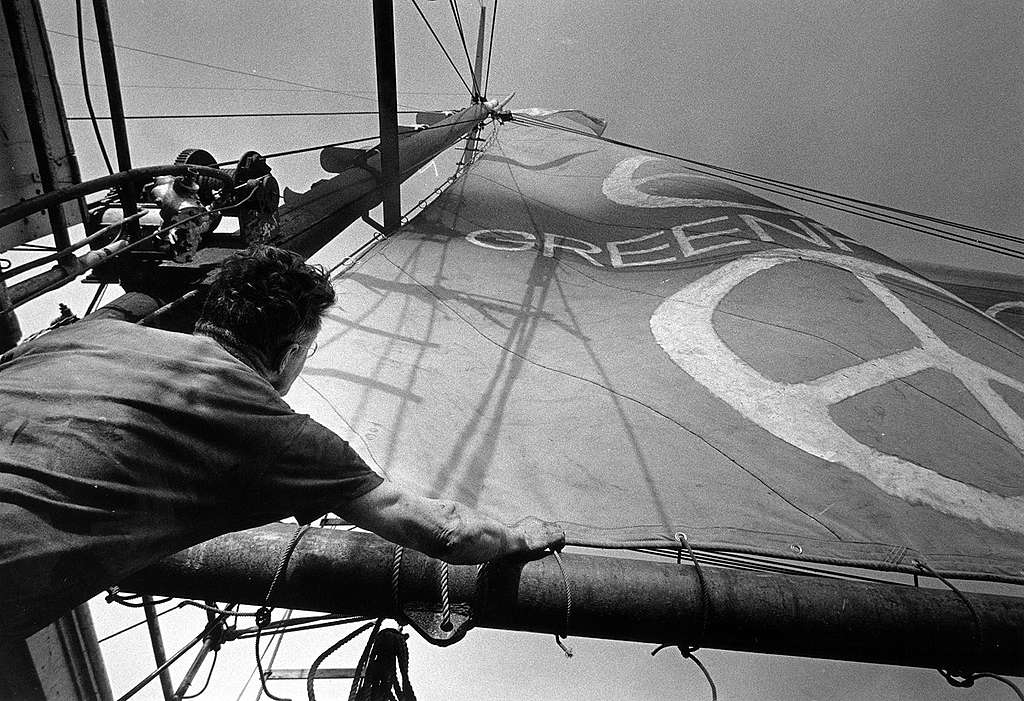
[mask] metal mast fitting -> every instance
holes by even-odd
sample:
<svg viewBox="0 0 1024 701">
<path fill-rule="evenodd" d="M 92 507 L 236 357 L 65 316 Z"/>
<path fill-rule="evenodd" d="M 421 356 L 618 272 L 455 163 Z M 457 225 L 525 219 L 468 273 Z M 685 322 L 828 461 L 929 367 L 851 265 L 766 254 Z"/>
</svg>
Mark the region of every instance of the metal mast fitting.
<svg viewBox="0 0 1024 701">
<path fill-rule="evenodd" d="M 1015 597 L 969 594 L 971 608 L 953 591 L 802 576 L 760 573 L 703 566 L 704 585 L 693 566 L 569 553 L 563 553 L 564 574 L 553 556 L 533 560 L 509 559 L 489 564 L 480 577 L 476 566 L 449 566 L 450 600 L 470 606 L 476 627 L 655 643 L 693 644 L 701 647 L 965 671 L 1024 675 L 1024 602 Z M 368 616 L 400 616 L 392 585 L 395 546 L 372 534 L 313 529 L 305 534 L 276 590 L 273 604 L 284 607 Z M 273 525 L 223 536 L 174 555 L 122 583 L 125 590 L 198 599 L 220 599 L 227 591 L 239 603 L 262 604 L 278 559 L 295 530 L 289 526 Z M 436 562 L 407 549 L 401 575 L 402 598 L 408 601 L 437 602 Z M 571 590 L 571 612 L 567 611 L 567 585 Z"/>
</svg>

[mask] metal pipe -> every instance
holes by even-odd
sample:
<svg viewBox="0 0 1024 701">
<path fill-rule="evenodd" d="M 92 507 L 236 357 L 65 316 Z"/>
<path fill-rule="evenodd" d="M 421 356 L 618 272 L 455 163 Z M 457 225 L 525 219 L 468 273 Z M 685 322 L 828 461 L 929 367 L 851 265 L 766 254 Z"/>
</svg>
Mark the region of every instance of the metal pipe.
<svg viewBox="0 0 1024 701">
<path fill-rule="evenodd" d="M 757 573 L 704 566 L 704 588 L 693 566 L 569 553 L 563 553 L 566 580 L 554 558 L 510 559 L 490 564 L 479 577 L 475 566 L 450 566 L 451 601 L 469 603 L 478 627 L 655 643 L 694 644 L 709 648 L 969 671 L 1024 674 L 1024 600 L 1012 597 L 968 593 L 971 609 L 952 591 L 790 575 Z M 371 534 L 312 529 L 305 534 L 274 597 L 282 607 L 368 616 L 397 616 L 391 580 L 395 546 Z M 218 537 L 177 554 L 130 578 L 121 585 L 128 590 L 189 598 L 218 598 L 230 590 L 234 601 L 261 604 L 281 551 L 292 537 L 294 527 L 273 525 Z M 435 561 L 406 549 L 400 576 L 400 591 L 405 602 L 438 602 Z M 567 610 L 566 586 L 571 590 L 571 612 Z"/>
<path fill-rule="evenodd" d="M 42 257 L 4 271 L 2 276 L 4 280 L 9 279 L 29 270 L 66 257 L 69 254 L 108 234 L 123 225 L 130 220 L 134 221 L 143 217 L 147 213 L 141 210 L 128 219 L 110 224 L 100 229 L 63 250 Z"/>
<path fill-rule="evenodd" d="M 49 154 L 44 127 L 44 112 L 41 99 L 34 80 L 32 60 L 27 41 L 26 30 L 28 23 L 24 17 L 25 3 L 17 2 L 4 2 L 3 9 L 26 116 L 40 179 L 40 185 L 45 192 L 56 189 L 57 181 Z M 69 244 L 68 228 L 63 210 L 58 204 L 46 208 L 55 244 L 58 249 L 65 249 Z"/>
<path fill-rule="evenodd" d="M 393 0 L 374 0 L 373 7 L 380 143 L 382 185 L 384 189 L 383 210 L 384 229 L 391 230 L 397 229 L 401 221 L 400 163 L 399 158 L 397 104 L 397 84 L 395 64 L 395 47 Z"/>
<path fill-rule="evenodd" d="M 137 181 L 144 181 L 162 175 L 183 175 L 193 172 L 201 176 L 211 176 L 221 181 L 228 187 L 234 187 L 233 179 L 230 173 L 213 167 L 178 164 L 170 165 L 146 166 L 104 176 L 85 182 L 48 192 L 0 210 L 0 227 L 6 226 L 35 212 L 48 208 L 54 204 L 68 201 L 114 187 Z"/>
<path fill-rule="evenodd" d="M 142 600 L 155 661 L 160 671 L 159 676 L 162 690 L 165 701 L 174 701 L 174 690 L 169 671 L 166 665 L 167 660 L 162 635 L 157 617 L 153 596 L 145 595 Z"/>
<path fill-rule="evenodd" d="M 72 257 L 71 261 L 57 266 L 45 272 L 11 286 L 8 291 L 14 308 L 67 283 L 85 271 L 97 266 L 128 245 L 126 240 L 121 239 L 99 249 L 89 252 L 78 257 Z"/>
</svg>

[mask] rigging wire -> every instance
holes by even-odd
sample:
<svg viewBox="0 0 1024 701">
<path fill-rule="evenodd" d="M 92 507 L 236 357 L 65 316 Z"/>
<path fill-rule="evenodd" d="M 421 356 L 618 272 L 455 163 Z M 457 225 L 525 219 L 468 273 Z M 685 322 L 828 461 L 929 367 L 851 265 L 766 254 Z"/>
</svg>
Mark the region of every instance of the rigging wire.
<svg viewBox="0 0 1024 701">
<path fill-rule="evenodd" d="M 745 186 L 764 190 L 787 197 L 921 233 L 974 248 L 1015 258 L 1024 259 L 1024 253 L 1017 250 L 928 226 L 915 224 L 897 216 L 883 213 L 869 214 L 865 208 L 846 205 L 826 199 L 831 197 L 838 200 L 851 199 L 843 196 L 787 183 L 775 186 L 757 183 L 772 181 L 764 177 L 702 163 L 673 154 L 651 149 L 587 132 L 538 120 L 522 115 L 516 115 L 514 120 L 528 125 L 562 131 L 622 146 L 723 172 L 732 172 L 756 182 L 750 183 L 714 173 L 706 173 L 691 167 L 687 169 L 702 175 L 713 177 Z M 929 220 L 935 219 L 924 215 L 865 202 L 869 206 L 900 212 L 903 216 Z M 987 235 L 1016 242 L 1024 240 L 1010 235 L 983 230 Z M 947 226 L 966 230 L 976 228 L 945 220 L 940 220 Z M 789 187 L 807 192 L 807 197 L 777 189 L 781 187 Z M 820 201 L 810 197 L 822 198 Z"/>
<path fill-rule="evenodd" d="M 733 569 L 768 573 L 807 576 L 815 576 L 848 581 L 856 581 L 875 584 L 881 583 L 892 584 L 890 580 L 880 577 L 840 572 L 811 565 L 798 565 L 787 562 L 778 562 L 742 553 L 699 551 L 696 555 L 701 561 L 713 566 Z M 629 548 L 634 552 L 666 558 L 674 558 L 678 555 L 676 550 L 645 548 Z"/>
<path fill-rule="evenodd" d="M 325 111 L 291 112 L 234 113 L 210 113 L 176 114 L 135 115 L 125 116 L 124 120 L 154 120 L 187 119 L 231 118 L 284 117 L 339 116 L 358 116 L 377 115 L 378 111 L 361 111 L 350 110 L 346 111 Z M 93 118 L 88 116 L 68 116 L 67 121 L 81 121 Z M 422 110 L 399 110 L 398 114 L 417 114 Z M 93 119 L 108 120 L 113 118 L 109 116 L 100 116 Z"/>
<path fill-rule="evenodd" d="M 483 92 L 484 97 L 488 93 L 489 83 L 489 77 L 491 65 L 491 60 L 493 53 L 493 48 L 495 25 L 497 12 L 498 0 L 494 0 L 494 4 L 492 13 L 491 22 L 489 44 L 487 58 L 487 64 L 484 81 Z"/>
<path fill-rule="evenodd" d="M 294 156 L 297 154 L 305 154 L 309 151 L 334 146 L 346 146 L 355 143 L 360 143 L 368 141 L 377 141 L 380 137 L 376 135 L 341 141 L 335 141 L 331 143 L 324 143 L 313 146 L 307 146 L 303 148 L 295 148 L 262 155 L 264 159 L 274 159 L 286 156 Z M 428 131 L 432 129 L 451 127 L 461 124 L 477 124 L 481 120 L 476 119 L 472 120 L 461 120 L 457 122 L 451 122 L 441 126 L 426 126 L 416 131 Z M 239 161 L 224 161 L 215 165 L 219 168 L 226 166 L 232 166 Z"/>
<path fill-rule="evenodd" d="M 111 639 L 145 624 L 148 622 L 144 619 L 136 623 L 128 626 L 106 636 L 98 640 L 97 643 L 100 644 Z M 180 605 L 175 605 L 169 607 L 163 611 L 156 614 L 156 619 L 166 614 L 179 609 Z"/>
<path fill-rule="evenodd" d="M 125 701 L 133 696 L 147 685 L 161 673 L 209 635 L 228 617 L 225 615 L 219 615 L 208 623 L 204 628 L 202 632 L 190 641 L 163 664 L 158 667 L 134 687 L 118 699 L 118 701 Z"/>
<path fill-rule="evenodd" d="M 370 136 L 325 144 L 309 147 L 300 148 L 266 154 L 262 154 L 264 159 L 276 158 L 281 157 L 299 154 L 332 147 L 349 145 L 377 140 L 378 136 Z M 219 167 L 238 164 L 238 160 L 218 162 L 215 166 Z"/>
<path fill-rule="evenodd" d="M 109 174 L 113 174 L 113 168 L 106 149 L 92 103 L 88 80 L 83 27 L 83 15 L 82 0 L 76 0 L 76 21 L 80 68 L 83 84 L 83 93 L 96 138 L 104 163 Z"/>
<path fill-rule="evenodd" d="M 802 185 L 699 161 L 668 153 L 642 147 L 606 137 L 597 137 L 592 133 L 537 120 L 530 116 L 516 115 L 515 121 L 526 121 L 536 126 L 544 126 L 606 141 L 615 144 L 678 160 L 696 166 L 799 191 L 825 198 L 831 198 L 907 217 L 929 221 L 945 226 L 981 234 L 1014 242 L 1024 242 L 1024 238 L 962 223 L 913 212 Z M 784 192 L 772 191 L 789 196 Z"/>
<path fill-rule="evenodd" d="M 222 71 L 251 78 L 256 78 L 294 86 L 320 92 L 347 96 L 376 103 L 375 99 L 358 94 L 266 75 L 250 71 L 246 71 L 179 57 L 115 43 L 116 48 L 139 53 L 146 55 L 180 62 L 201 67 Z M 47 33 L 76 39 L 75 35 L 52 29 L 46 29 Z M 84 40 L 99 43 L 96 39 L 85 37 Z"/>
<path fill-rule="evenodd" d="M 515 121 L 519 121 L 535 126 L 549 128 L 600 140 L 688 163 L 715 171 L 730 173 L 759 182 L 778 183 L 778 187 L 786 187 L 805 192 L 814 197 L 849 200 L 880 209 L 896 212 L 907 217 L 940 222 L 949 227 L 977 231 L 996 238 L 1022 243 L 1024 238 L 910 212 L 847 197 L 841 195 L 781 181 L 697 161 L 683 157 L 604 137 L 599 137 L 589 132 L 541 121 L 528 116 L 516 115 Z M 725 177 L 715 172 L 709 173 L 689 168 L 699 174 L 718 178 L 723 180 L 757 188 L 802 201 L 827 207 L 882 222 L 934 235 L 961 243 L 977 244 L 981 247 L 994 252 L 1016 252 L 1011 249 L 989 244 L 931 227 L 922 228 L 894 215 L 881 215 L 890 218 L 884 219 L 862 214 L 855 210 L 871 211 L 862 207 L 846 206 L 827 201 L 818 201 L 766 186 Z"/>
<path fill-rule="evenodd" d="M 225 91 L 304 93 L 318 93 L 319 91 L 312 88 L 280 88 L 225 86 L 206 86 L 174 84 L 135 84 L 121 83 L 121 88 L 144 89 L 177 90 L 193 91 L 202 90 Z M 401 90 L 398 94 L 425 96 L 461 96 L 462 92 L 417 91 Z M 352 91 L 345 95 L 354 94 L 376 95 L 375 91 Z M 82 87 L 82 83 L 70 82 L 62 82 L 62 85 Z M 90 87 L 105 87 L 101 84 L 90 83 Z"/>
<path fill-rule="evenodd" d="M 466 81 L 457 67 L 432 26 L 416 0 L 411 0 L 414 6 L 421 17 L 458 77 L 471 95 L 473 94 L 473 90 Z"/>
<path fill-rule="evenodd" d="M 468 46 L 464 30 L 464 27 L 459 9 L 456 0 L 449 0 L 450 6 L 452 10 L 455 23 L 468 65 L 470 75 L 473 81 L 473 97 L 479 96 L 480 92 L 479 76 L 477 76 L 468 50 Z"/>
<path fill-rule="evenodd" d="M 86 309 L 85 316 L 87 316 L 95 310 L 100 303 L 108 287 L 108 283 L 104 282 L 99 285 L 95 294 Z"/>
</svg>

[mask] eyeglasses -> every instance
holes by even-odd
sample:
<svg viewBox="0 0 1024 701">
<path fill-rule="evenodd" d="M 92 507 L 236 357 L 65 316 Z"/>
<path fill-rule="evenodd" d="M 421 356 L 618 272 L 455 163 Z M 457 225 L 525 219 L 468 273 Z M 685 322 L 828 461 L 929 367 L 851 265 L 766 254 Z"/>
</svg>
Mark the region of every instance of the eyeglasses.
<svg viewBox="0 0 1024 701">
<path fill-rule="evenodd" d="M 307 350 L 306 357 L 308 359 L 312 357 L 316 353 L 318 349 L 318 344 L 315 340 Z"/>
</svg>

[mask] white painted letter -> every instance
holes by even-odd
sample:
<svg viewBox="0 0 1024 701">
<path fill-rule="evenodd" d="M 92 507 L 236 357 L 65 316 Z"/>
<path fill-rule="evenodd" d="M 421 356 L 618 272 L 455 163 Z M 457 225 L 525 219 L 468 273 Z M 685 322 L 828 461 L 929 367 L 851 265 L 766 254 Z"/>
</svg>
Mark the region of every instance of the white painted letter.
<svg viewBox="0 0 1024 701">
<path fill-rule="evenodd" d="M 494 229 L 484 229 L 471 232 L 466 235 L 466 239 L 472 243 L 485 248 L 504 251 L 523 251 L 532 249 L 536 238 L 532 233 L 514 230 Z M 521 237 L 521 240 L 504 238 L 508 236 Z M 485 241 L 480 237 L 488 237 L 491 241 Z"/>
<path fill-rule="evenodd" d="M 685 229 L 721 221 L 728 220 L 727 215 L 710 219 L 674 226 L 672 230 L 685 257 L 689 257 L 710 251 L 727 247 L 748 244 L 747 239 L 736 240 L 710 245 L 697 250 L 691 242 L 713 236 L 718 236 L 738 233 L 739 229 L 733 228 L 719 231 L 691 234 L 687 234 Z"/>
<path fill-rule="evenodd" d="M 619 246 L 639 242 L 660 236 L 666 231 L 659 231 L 636 238 L 620 241 L 608 242 L 608 246 L 612 267 L 618 268 L 654 265 L 673 262 L 678 260 L 674 257 L 634 262 L 624 262 L 623 255 L 633 256 L 650 253 L 668 248 L 668 243 L 650 248 L 632 251 L 621 251 Z"/>
<path fill-rule="evenodd" d="M 829 244 L 820 237 L 818 233 L 810 229 L 800 221 L 794 220 L 789 220 L 805 231 L 805 235 L 777 224 L 751 215 L 741 214 L 740 216 L 747 224 L 758 236 L 762 240 L 768 242 L 773 242 L 775 241 L 766 231 L 762 224 L 769 226 L 795 237 L 817 245 L 822 248 L 830 248 Z"/>
<path fill-rule="evenodd" d="M 600 262 L 593 258 L 590 254 L 596 254 L 601 253 L 601 249 L 593 243 L 570 237 L 547 233 L 544 233 L 544 255 L 548 257 L 554 257 L 554 249 L 559 248 L 575 252 L 592 264 L 597 267 L 604 267 Z M 585 247 L 581 248 L 560 243 L 556 243 L 556 241 L 563 241 L 578 243 Z"/>
</svg>

